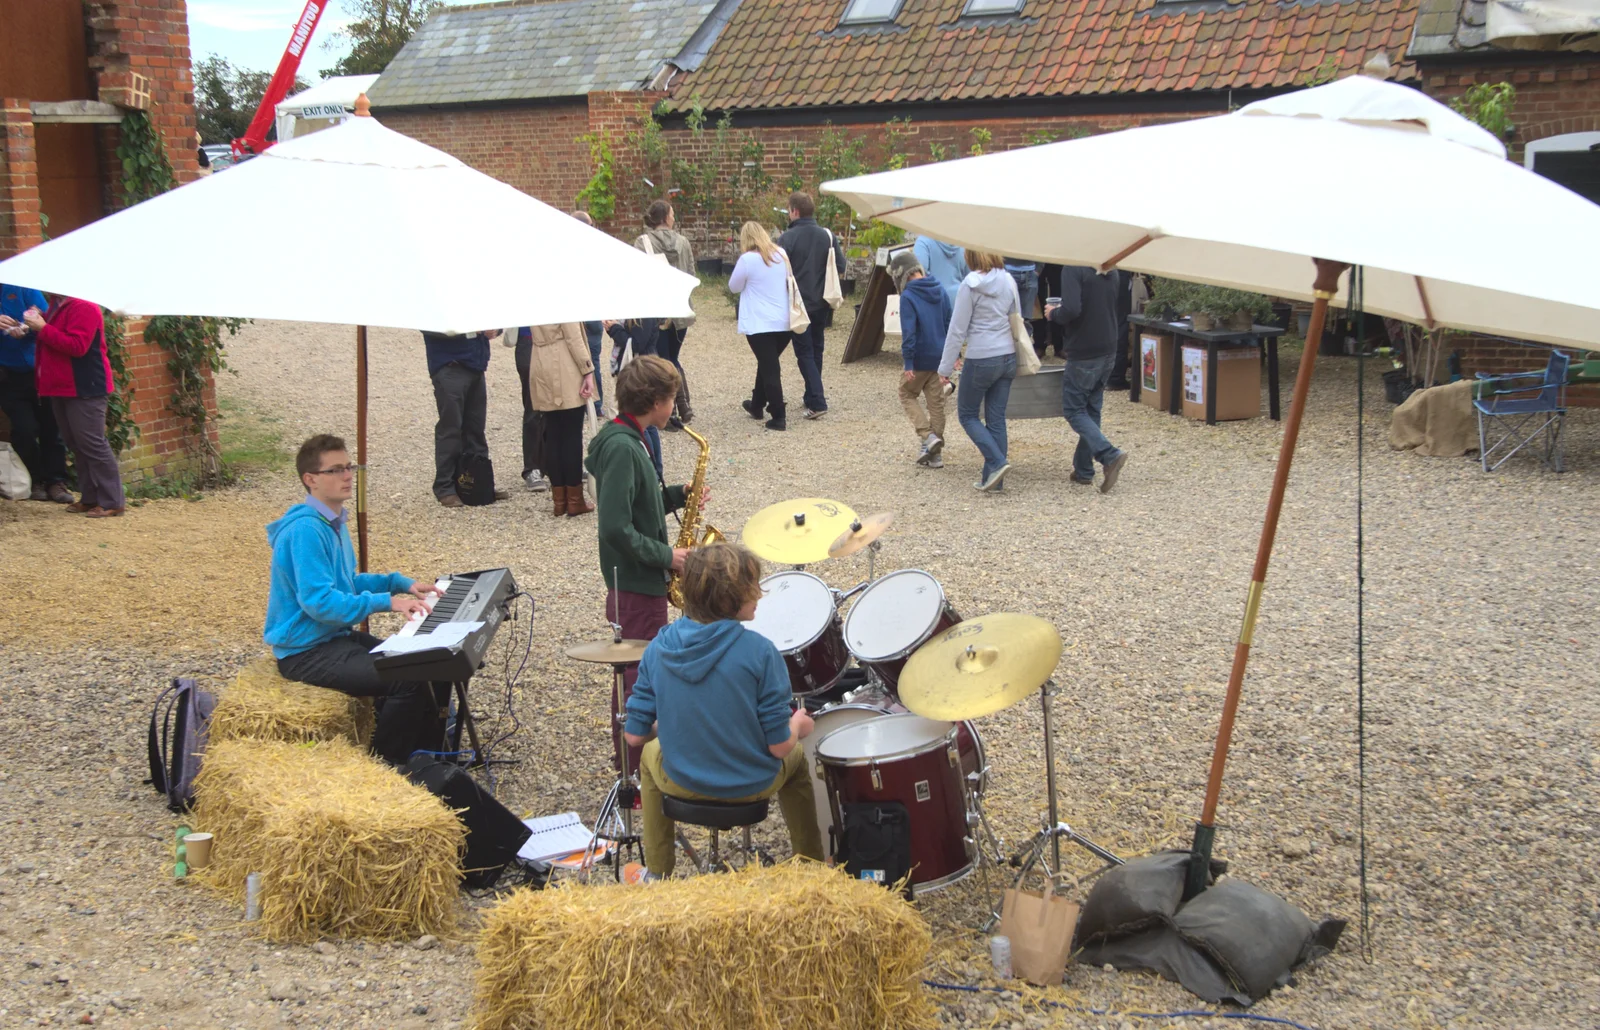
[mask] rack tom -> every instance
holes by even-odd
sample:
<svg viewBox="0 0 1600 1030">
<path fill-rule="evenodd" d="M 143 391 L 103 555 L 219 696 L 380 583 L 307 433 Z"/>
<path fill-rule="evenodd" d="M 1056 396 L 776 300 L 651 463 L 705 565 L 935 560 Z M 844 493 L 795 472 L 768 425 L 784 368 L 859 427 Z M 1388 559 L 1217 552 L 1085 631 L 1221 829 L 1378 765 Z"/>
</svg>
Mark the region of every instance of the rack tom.
<svg viewBox="0 0 1600 1030">
<path fill-rule="evenodd" d="M 785 571 L 761 580 L 763 596 L 748 627 L 771 641 L 783 656 L 789 674 L 793 696 L 803 698 L 822 693 L 834 685 L 846 668 L 849 661 L 833 592 L 820 578 L 802 571 Z"/>
<path fill-rule="evenodd" d="M 960 622 L 961 618 L 947 602 L 941 586 L 933 576 L 921 570 L 909 569 L 895 572 L 874 581 L 855 602 L 844 622 L 844 642 L 861 665 L 874 673 L 892 695 L 897 693 L 899 676 L 910 656 L 927 640 Z"/>
</svg>

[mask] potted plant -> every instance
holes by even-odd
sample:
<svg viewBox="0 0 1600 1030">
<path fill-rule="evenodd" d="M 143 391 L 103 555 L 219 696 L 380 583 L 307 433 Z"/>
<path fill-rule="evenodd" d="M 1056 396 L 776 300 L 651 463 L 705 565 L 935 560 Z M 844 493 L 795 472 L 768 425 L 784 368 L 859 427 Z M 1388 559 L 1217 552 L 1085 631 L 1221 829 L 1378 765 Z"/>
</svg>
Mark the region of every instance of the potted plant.
<svg viewBox="0 0 1600 1030">
<path fill-rule="evenodd" d="M 1199 331 L 1210 331 L 1221 325 L 1232 331 L 1248 331 L 1256 320 L 1269 318 L 1272 314 L 1272 302 L 1263 295 L 1228 288 L 1156 278 L 1152 287 L 1152 302 L 1163 302 L 1173 309 L 1190 317 L 1194 328 Z"/>
</svg>

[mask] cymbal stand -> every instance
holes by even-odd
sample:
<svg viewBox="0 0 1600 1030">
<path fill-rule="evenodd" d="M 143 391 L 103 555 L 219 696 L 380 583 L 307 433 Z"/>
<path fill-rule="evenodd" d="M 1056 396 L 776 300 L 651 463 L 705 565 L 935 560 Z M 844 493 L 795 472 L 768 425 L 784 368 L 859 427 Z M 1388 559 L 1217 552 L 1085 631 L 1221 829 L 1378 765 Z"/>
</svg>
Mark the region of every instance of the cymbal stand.
<svg viewBox="0 0 1600 1030">
<path fill-rule="evenodd" d="M 605 839 L 613 843 L 612 860 L 613 871 L 620 882 L 623 852 L 642 848 L 642 838 L 635 829 L 633 811 L 639 788 L 636 771 L 629 768 L 629 749 L 625 737 L 620 737 L 620 770 L 597 815 L 594 830 L 585 853 L 584 869 L 589 869 L 599 848 L 599 841 Z M 629 663 L 613 664 L 613 692 L 617 703 L 616 732 L 621 735 L 626 716 L 623 675 Z M 621 627 L 613 622 L 614 642 L 621 643 Z"/>
<path fill-rule="evenodd" d="M 1059 885 L 1062 878 L 1061 840 L 1079 845 L 1111 865 L 1124 864 L 1120 857 L 1080 834 L 1069 824 L 1059 819 L 1057 782 L 1055 773 L 1053 721 L 1051 699 L 1057 691 L 1053 679 L 1041 686 L 1040 696 L 1044 727 L 1048 801 L 1048 809 L 1040 830 L 1033 836 L 1024 849 L 1011 857 L 1008 864 L 1018 869 L 1012 887 L 1021 890 L 1028 875 L 1038 865 L 1053 885 Z M 991 912 L 991 919 L 985 925 L 986 930 L 999 920 L 998 912 Z M 1046 844 L 1050 852 L 1046 858 Z"/>
</svg>

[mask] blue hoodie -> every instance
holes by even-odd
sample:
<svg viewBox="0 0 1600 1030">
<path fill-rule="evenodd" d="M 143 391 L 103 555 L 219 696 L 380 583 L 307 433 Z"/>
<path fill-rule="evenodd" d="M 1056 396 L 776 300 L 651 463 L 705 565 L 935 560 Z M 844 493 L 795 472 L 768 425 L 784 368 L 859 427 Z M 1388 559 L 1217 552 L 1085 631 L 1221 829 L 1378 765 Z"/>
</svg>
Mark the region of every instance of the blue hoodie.
<svg viewBox="0 0 1600 1030">
<path fill-rule="evenodd" d="M 914 243 L 913 252 L 928 275 L 943 285 L 953 305 L 959 285 L 969 272 L 963 248 L 922 235 Z"/>
<path fill-rule="evenodd" d="M 925 277 L 909 280 L 901 293 L 900 316 L 902 331 L 902 351 L 905 371 L 933 371 L 938 369 L 953 310 L 952 300 L 935 278 Z"/>
<path fill-rule="evenodd" d="M 694 793 L 722 799 L 748 798 L 769 788 L 783 765 L 767 748 L 790 739 L 791 685 L 782 657 L 770 640 L 730 619 L 705 624 L 684 617 L 662 630 L 646 649 L 627 708 L 626 733 L 646 737 L 656 723 L 665 773 L 673 782 Z"/>
<path fill-rule="evenodd" d="M 414 582 L 401 574 L 357 574 L 354 550 L 346 526 L 335 528 L 331 522 L 308 504 L 302 503 L 290 507 L 280 519 L 267 525 L 266 532 L 273 551 L 264 638 L 279 659 L 300 653 L 350 631 L 351 627 L 371 615 L 390 610 L 391 594 L 407 592 Z"/>
</svg>

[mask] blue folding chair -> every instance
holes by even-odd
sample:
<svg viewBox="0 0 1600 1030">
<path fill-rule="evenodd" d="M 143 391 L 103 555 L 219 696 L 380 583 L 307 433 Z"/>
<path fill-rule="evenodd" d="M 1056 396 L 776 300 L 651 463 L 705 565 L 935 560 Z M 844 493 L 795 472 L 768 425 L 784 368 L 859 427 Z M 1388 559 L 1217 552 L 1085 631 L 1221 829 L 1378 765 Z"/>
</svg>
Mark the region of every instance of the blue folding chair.
<svg viewBox="0 0 1600 1030">
<path fill-rule="evenodd" d="M 1483 389 L 1474 404 L 1479 428 L 1481 462 L 1485 472 L 1493 471 L 1524 446 L 1544 435 L 1544 464 L 1556 472 L 1563 472 L 1561 448 L 1565 409 L 1565 390 L 1571 358 L 1565 352 L 1553 349 L 1546 369 L 1503 375 L 1478 374 L 1477 379 L 1486 385 L 1493 384 L 1495 389 Z M 1487 441 L 1489 420 L 1505 420 L 1495 425 L 1497 433 L 1503 425 L 1505 432 L 1492 446 Z M 1491 463 L 1491 456 L 1500 451 L 1498 458 Z M 1507 450 L 1499 450 L 1509 443 L 1514 444 Z"/>
</svg>

